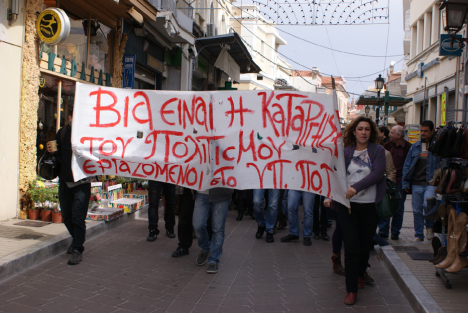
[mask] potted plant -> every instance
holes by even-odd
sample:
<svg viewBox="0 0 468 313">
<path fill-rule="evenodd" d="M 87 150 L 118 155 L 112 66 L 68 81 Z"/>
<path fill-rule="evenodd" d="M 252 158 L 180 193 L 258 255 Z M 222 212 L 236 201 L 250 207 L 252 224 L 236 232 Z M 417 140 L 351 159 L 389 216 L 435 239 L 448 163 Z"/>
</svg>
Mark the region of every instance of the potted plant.
<svg viewBox="0 0 468 313">
<path fill-rule="evenodd" d="M 40 191 L 36 184 L 36 180 L 34 180 L 34 181 L 30 183 L 30 187 L 28 191 L 28 194 L 31 201 L 31 204 L 28 209 L 28 218 L 34 220 L 35 220 L 39 219 L 39 215 L 40 209 L 39 211 L 40 205 Z"/>
<path fill-rule="evenodd" d="M 53 195 L 52 189 L 50 188 L 41 188 L 42 196 L 42 204 L 41 217 L 42 221 L 52 221 L 52 210 L 51 206 Z"/>
<path fill-rule="evenodd" d="M 59 204 L 58 191 L 58 187 L 56 186 L 51 189 L 52 193 L 51 201 L 52 203 L 52 222 L 55 223 L 62 223 L 62 217 L 60 208 L 58 204 Z"/>
</svg>

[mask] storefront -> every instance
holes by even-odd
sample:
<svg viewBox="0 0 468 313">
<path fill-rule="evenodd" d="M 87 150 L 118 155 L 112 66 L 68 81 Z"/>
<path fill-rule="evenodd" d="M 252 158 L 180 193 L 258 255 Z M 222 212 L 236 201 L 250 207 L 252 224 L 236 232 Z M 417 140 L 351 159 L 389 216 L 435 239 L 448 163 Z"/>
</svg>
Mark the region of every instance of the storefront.
<svg viewBox="0 0 468 313">
<path fill-rule="evenodd" d="M 76 82 L 116 87 L 122 87 L 121 77 L 122 61 L 127 35 L 122 28 L 123 18 L 130 18 L 129 11 L 135 12 L 145 19 L 156 21 L 157 10 L 145 0 L 132 1 L 128 0 L 115 1 L 99 0 L 90 1 L 60 0 L 26 0 L 25 43 L 23 65 L 23 86 L 21 104 L 19 179 L 19 187 L 20 209 L 25 205 L 27 198 L 23 197 L 28 188 L 29 182 L 36 178 L 36 163 L 46 150 L 46 142 L 53 139 L 57 130 L 68 122 L 68 116 L 74 102 L 75 88 Z M 157 89 L 158 79 L 154 76 L 153 84 Z M 51 12 L 55 8 L 62 9 Z M 39 16 L 34 12 L 42 12 Z"/>
<path fill-rule="evenodd" d="M 164 64 L 165 44 L 157 40 L 154 35 L 156 31 L 148 26 L 144 25 L 142 27 L 134 25 L 129 21 L 125 21 L 124 26 L 124 32 L 128 34 L 128 39 L 124 54 L 135 55 L 136 59 L 134 89 L 163 90 L 163 81 L 167 76 L 166 65 Z"/>
</svg>

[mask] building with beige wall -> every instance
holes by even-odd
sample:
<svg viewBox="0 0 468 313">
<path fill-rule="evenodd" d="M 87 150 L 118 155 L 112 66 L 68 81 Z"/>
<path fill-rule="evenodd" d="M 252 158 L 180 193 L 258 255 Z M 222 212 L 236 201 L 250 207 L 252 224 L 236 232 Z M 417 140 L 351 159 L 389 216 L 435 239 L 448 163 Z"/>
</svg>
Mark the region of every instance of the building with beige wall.
<svg viewBox="0 0 468 313">
<path fill-rule="evenodd" d="M 0 221 L 16 216 L 18 204 L 18 188 L 19 146 L 20 110 L 22 63 L 22 51 L 24 39 L 24 10 L 20 10 L 19 14 L 15 21 L 7 20 L 7 10 L 11 8 L 11 1 L 7 0 L 0 0 L 0 56 L 0 93 L 2 97 L 0 104 L 2 114 L 0 116 L 0 198 L 2 202 L 0 206 Z M 24 8 L 24 0 L 20 0 L 19 8 Z"/>
<path fill-rule="evenodd" d="M 413 101 L 405 106 L 406 124 L 418 124 L 422 121 L 428 119 L 434 121 L 436 125 L 440 125 L 441 99 L 442 93 L 447 92 L 447 121 L 460 121 L 463 117 L 461 112 L 455 110 L 464 108 L 463 94 L 456 91 L 457 70 L 460 66 L 462 58 L 456 57 L 439 56 L 439 35 L 446 33 L 443 29 L 443 11 L 439 11 L 440 1 L 436 0 L 431 1 L 425 0 L 403 0 L 403 12 L 405 24 L 404 54 L 409 54 L 406 64 L 402 70 L 402 80 L 406 81 L 407 87 L 407 97 L 412 97 Z M 464 28 L 460 33 L 466 36 Z M 465 85 L 461 80 L 460 86 Z"/>
<path fill-rule="evenodd" d="M 291 65 L 278 55 L 278 50 L 280 46 L 288 44 L 279 34 L 278 31 L 274 25 L 266 22 L 261 16 L 257 6 L 252 5 L 238 7 L 232 6 L 232 12 L 234 17 L 230 21 L 231 29 L 239 34 L 243 39 L 248 48 L 253 60 L 263 70 L 258 74 L 242 74 L 240 84 L 235 86 L 240 90 L 260 90 L 291 89 Z"/>
</svg>

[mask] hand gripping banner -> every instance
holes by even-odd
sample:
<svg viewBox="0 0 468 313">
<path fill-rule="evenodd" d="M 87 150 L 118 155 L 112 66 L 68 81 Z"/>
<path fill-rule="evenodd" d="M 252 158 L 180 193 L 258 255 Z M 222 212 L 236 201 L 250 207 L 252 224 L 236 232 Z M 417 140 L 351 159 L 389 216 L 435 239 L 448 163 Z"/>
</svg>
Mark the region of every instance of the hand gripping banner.
<svg viewBox="0 0 468 313">
<path fill-rule="evenodd" d="M 323 195 L 348 206 L 349 202 L 345 199 L 346 183 L 342 136 L 340 128 L 336 95 L 283 91 L 205 91 L 201 92 L 136 90 L 120 89 L 77 83 L 72 128 L 73 161 L 72 166 L 75 181 L 93 175 L 116 175 L 162 181 L 198 190 L 204 190 L 217 187 L 240 189 L 272 188 L 301 190 Z"/>
</svg>

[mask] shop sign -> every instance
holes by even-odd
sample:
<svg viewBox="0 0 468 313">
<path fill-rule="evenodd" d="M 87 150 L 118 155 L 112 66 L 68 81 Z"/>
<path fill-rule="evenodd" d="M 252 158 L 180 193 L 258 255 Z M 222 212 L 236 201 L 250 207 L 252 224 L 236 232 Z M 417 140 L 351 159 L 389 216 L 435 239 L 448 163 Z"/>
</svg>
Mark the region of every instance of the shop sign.
<svg viewBox="0 0 468 313">
<path fill-rule="evenodd" d="M 347 189 L 342 136 L 336 95 L 273 90 L 265 91 L 206 91 L 134 90 L 96 86 L 90 84 L 76 83 L 72 136 L 73 155 L 72 162 L 74 180 L 97 175 L 114 175 L 147 179 L 174 184 L 197 190 L 206 190 L 220 187 L 236 189 L 294 189 L 322 195 L 349 206 L 345 194 Z M 143 135 L 139 139 L 138 131 Z"/>
<path fill-rule="evenodd" d="M 39 16 L 36 23 L 36 30 L 39 37 L 42 41 L 50 45 L 55 45 L 67 38 L 70 32 L 70 21 L 66 13 L 62 10 L 58 8 L 50 8 L 43 11 Z"/>
<path fill-rule="evenodd" d="M 136 59 L 136 55 L 135 54 L 129 55 L 131 54 L 125 54 L 124 56 L 123 75 L 122 84 L 123 84 L 122 88 L 127 89 L 133 89 L 134 87 L 135 75 Z"/>
<path fill-rule="evenodd" d="M 164 65 L 163 62 L 160 61 L 150 55 L 147 55 L 147 65 L 152 68 L 158 72 L 162 73 L 164 69 Z"/>
<path fill-rule="evenodd" d="M 441 98 L 441 126 L 445 126 L 446 124 L 446 93 L 442 93 Z"/>
<path fill-rule="evenodd" d="M 418 64 L 418 68 L 417 70 L 412 72 L 405 77 L 405 81 L 407 81 L 417 76 L 419 78 L 425 77 L 424 76 L 424 71 L 425 71 L 433 66 L 437 64 L 440 64 L 440 60 L 438 57 L 426 64 L 423 62 L 422 62 Z"/>
<path fill-rule="evenodd" d="M 463 35 L 454 35 L 442 34 L 440 35 L 439 44 L 439 55 L 442 56 L 461 56 L 463 51 L 463 45 L 461 40 L 462 36 Z M 454 38 L 453 41 L 453 47 L 452 44 L 452 37 Z"/>
</svg>

